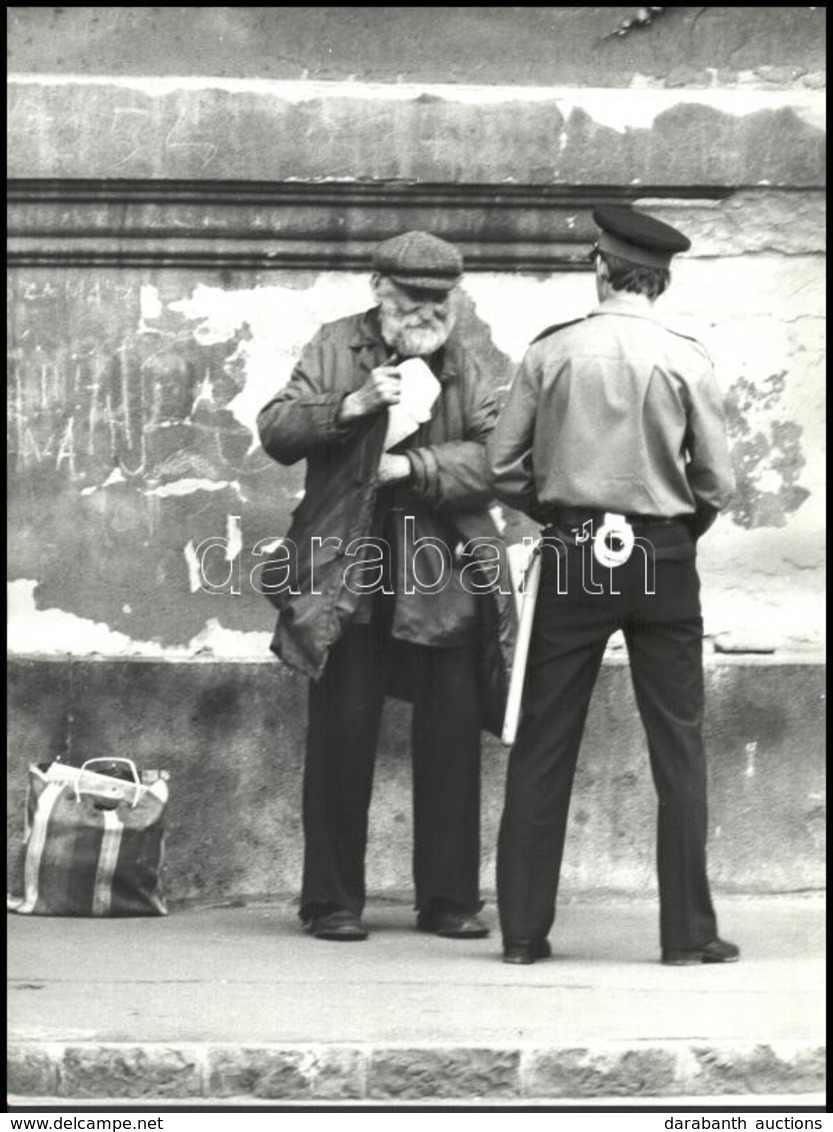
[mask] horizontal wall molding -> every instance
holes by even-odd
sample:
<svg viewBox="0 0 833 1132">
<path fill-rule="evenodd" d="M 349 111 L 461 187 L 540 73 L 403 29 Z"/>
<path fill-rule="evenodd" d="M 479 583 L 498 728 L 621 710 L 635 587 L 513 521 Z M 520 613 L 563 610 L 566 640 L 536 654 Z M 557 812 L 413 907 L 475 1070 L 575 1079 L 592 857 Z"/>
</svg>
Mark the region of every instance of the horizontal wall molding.
<svg viewBox="0 0 833 1132">
<path fill-rule="evenodd" d="M 8 262 L 10 266 L 99 266 L 258 269 L 367 270 L 378 241 L 414 227 L 429 230 L 461 247 L 468 270 L 572 271 L 589 269 L 588 254 L 596 233 L 591 211 L 600 205 L 650 199 L 659 205 L 713 208 L 732 194 L 729 189 L 706 186 L 644 186 L 617 189 L 604 186 L 543 186 L 328 182 L 296 183 L 15 179 L 8 182 Z"/>
</svg>

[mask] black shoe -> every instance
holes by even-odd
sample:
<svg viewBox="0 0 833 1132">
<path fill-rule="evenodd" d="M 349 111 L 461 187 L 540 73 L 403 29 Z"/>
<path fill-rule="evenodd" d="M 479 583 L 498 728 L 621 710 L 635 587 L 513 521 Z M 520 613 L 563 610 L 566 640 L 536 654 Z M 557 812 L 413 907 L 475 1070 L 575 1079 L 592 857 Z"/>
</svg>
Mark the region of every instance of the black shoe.
<svg viewBox="0 0 833 1132">
<path fill-rule="evenodd" d="M 417 912 L 417 929 L 424 932 L 431 932 L 441 937 L 459 939 L 476 939 L 488 936 L 489 930 L 476 914 L 456 911 L 430 909 Z"/>
<path fill-rule="evenodd" d="M 728 963 L 738 961 L 740 952 L 737 946 L 729 942 L 717 938 L 699 949 L 685 950 L 662 949 L 662 963 L 668 965 L 693 965 L 711 963 Z"/>
<path fill-rule="evenodd" d="M 346 909 L 336 908 L 313 913 L 305 925 L 305 930 L 315 938 L 319 939 L 345 942 L 366 940 L 368 932 L 358 916 Z"/>
<path fill-rule="evenodd" d="M 512 964 L 531 964 L 537 960 L 549 958 L 553 952 L 547 938 L 530 941 L 519 941 L 505 940 L 503 951 L 503 961 Z"/>
</svg>

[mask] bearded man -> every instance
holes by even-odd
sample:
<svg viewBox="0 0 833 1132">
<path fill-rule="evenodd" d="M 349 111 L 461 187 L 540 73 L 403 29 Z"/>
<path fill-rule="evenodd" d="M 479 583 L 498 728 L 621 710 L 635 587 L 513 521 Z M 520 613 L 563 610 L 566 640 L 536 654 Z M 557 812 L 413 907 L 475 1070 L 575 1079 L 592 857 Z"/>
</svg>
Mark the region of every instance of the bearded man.
<svg viewBox="0 0 833 1132">
<path fill-rule="evenodd" d="M 371 286 L 377 306 L 323 326 L 304 349 L 287 385 L 262 409 L 258 421 L 263 450 L 282 465 L 307 460 L 305 494 L 285 541 L 297 551 L 271 598 L 280 611 L 272 650 L 284 661 L 310 676 L 303 796 L 304 862 L 299 917 L 313 938 L 344 941 L 364 940 L 365 862 L 369 810 L 381 712 L 387 693 L 412 700 L 413 870 L 417 929 L 453 939 L 486 937 L 479 888 L 480 726 L 499 730 L 513 607 L 504 551 L 490 515 L 485 442 L 497 416 L 493 397 L 474 359 L 455 333 L 456 299 L 464 262 L 457 248 L 425 232 L 411 231 L 383 242 L 374 253 Z M 436 400 L 392 439 L 390 428 L 409 400 L 409 359 Z M 490 572 L 483 565 L 483 544 L 490 544 Z"/>
</svg>

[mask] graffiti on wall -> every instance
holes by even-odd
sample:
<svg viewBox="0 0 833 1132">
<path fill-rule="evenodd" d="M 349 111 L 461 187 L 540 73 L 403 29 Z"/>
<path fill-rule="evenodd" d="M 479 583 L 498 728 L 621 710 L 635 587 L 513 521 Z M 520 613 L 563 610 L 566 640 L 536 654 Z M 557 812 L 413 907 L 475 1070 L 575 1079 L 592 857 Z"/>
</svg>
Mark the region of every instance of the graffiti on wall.
<svg viewBox="0 0 833 1132">
<path fill-rule="evenodd" d="M 15 469 L 24 476 L 31 469 L 56 472 L 84 490 L 83 481 L 94 483 L 116 470 L 125 477 L 161 483 L 187 475 L 217 480 L 238 472 L 251 446 L 251 435 L 227 408 L 246 382 L 241 370 L 241 345 L 248 331 L 244 323 L 227 342 L 204 344 L 181 317 L 169 316 L 160 307 L 160 318 L 129 329 L 112 311 L 135 306 L 135 287 L 106 285 L 97 280 L 78 288 L 73 295 L 71 322 L 65 299 L 53 282 L 25 284 L 18 298 L 9 368 L 8 444 Z"/>
<path fill-rule="evenodd" d="M 108 277 L 64 273 L 60 287 L 51 279 L 11 280 L 10 319 L 8 450 L 13 481 L 11 577 L 38 580 L 19 590 L 28 618 L 39 608 L 67 610 L 131 638 L 157 639 L 172 647 L 191 640 L 217 617 L 217 603 L 194 582 L 194 549 L 212 540 L 218 548 L 201 564 L 209 578 L 227 577 L 228 547 L 221 536 L 239 527 L 246 542 L 240 552 L 284 534 L 303 488 L 303 465 L 281 469 L 258 447 L 256 413 L 288 378 L 299 350 L 323 321 L 370 305 L 366 278 L 338 275 L 314 288 L 292 284 L 228 290 L 168 278 L 151 284 L 128 272 Z M 234 632 L 264 631 L 273 615 L 261 597 L 248 590 L 248 599 L 225 603 L 222 622 Z M 499 384 L 506 380 L 512 362 L 496 347 L 470 301 L 463 301 L 468 333 Z"/>
</svg>

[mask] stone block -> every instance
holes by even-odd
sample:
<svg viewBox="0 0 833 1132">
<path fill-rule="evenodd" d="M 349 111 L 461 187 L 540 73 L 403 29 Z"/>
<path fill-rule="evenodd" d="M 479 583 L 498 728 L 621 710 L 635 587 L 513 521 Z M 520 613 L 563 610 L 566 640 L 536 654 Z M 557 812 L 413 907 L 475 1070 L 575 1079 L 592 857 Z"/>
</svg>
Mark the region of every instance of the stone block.
<svg viewBox="0 0 833 1132">
<path fill-rule="evenodd" d="M 520 1055 L 518 1050 L 465 1048 L 448 1049 L 428 1048 L 391 1048 L 372 1052 L 368 1069 L 367 1096 L 374 1099 L 467 1098 L 509 1098 L 518 1096 Z"/>
<path fill-rule="evenodd" d="M 349 1048 L 325 1047 L 318 1050 L 312 1085 L 313 1099 L 356 1099 L 365 1097 L 366 1069 L 367 1058 L 365 1051 Z"/>
<path fill-rule="evenodd" d="M 213 1097 L 250 1096 L 266 1099 L 295 1097 L 308 1099 L 310 1092 L 309 1060 L 299 1050 L 271 1050 L 234 1048 L 210 1050 L 208 1094 Z"/>
<path fill-rule="evenodd" d="M 362 1078 L 363 1060 L 360 1051 L 348 1048 L 328 1047 L 269 1048 L 215 1047 L 209 1051 L 208 1095 L 212 1097 L 250 1097 L 262 1099 L 348 1099 L 361 1097 L 363 1091 Z"/>
<path fill-rule="evenodd" d="M 531 1098 L 614 1096 L 657 1096 L 670 1095 L 679 1091 L 674 1087 L 676 1060 L 674 1049 L 662 1047 L 651 1047 L 637 1050 L 627 1047 L 619 1048 L 598 1044 L 591 1047 L 531 1051 L 525 1056 L 522 1067 L 522 1095 Z"/>
<path fill-rule="evenodd" d="M 826 1078 L 826 1057 L 824 1048 L 784 1042 L 741 1047 L 691 1047 L 697 1064 L 697 1071 L 687 1083 L 687 1090 L 691 1095 L 800 1093 L 824 1090 Z"/>
<path fill-rule="evenodd" d="M 58 1058 L 53 1050 L 41 1043 L 17 1043 L 9 1046 L 7 1056 L 7 1091 L 11 1094 L 30 1097 L 55 1096 L 58 1091 Z"/>
<path fill-rule="evenodd" d="M 173 1098 L 196 1097 L 202 1095 L 202 1053 L 196 1048 L 192 1051 L 182 1045 L 174 1048 L 152 1045 L 92 1044 L 67 1046 L 59 1071 L 59 1095 L 65 1097 Z"/>
</svg>

